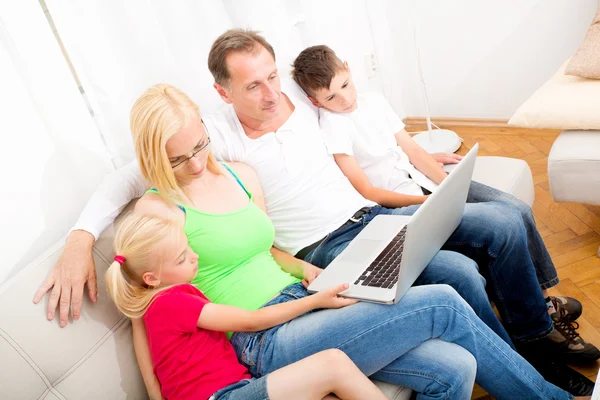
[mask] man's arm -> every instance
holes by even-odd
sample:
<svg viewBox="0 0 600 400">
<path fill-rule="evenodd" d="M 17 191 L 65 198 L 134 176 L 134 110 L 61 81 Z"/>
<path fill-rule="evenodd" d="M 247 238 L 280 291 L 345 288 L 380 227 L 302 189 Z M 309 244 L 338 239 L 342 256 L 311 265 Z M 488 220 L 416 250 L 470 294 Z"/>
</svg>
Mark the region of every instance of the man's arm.
<svg viewBox="0 0 600 400">
<path fill-rule="evenodd" d="M 367 199 L 375 202 L 385 207 L 394 208 L 417 204 L 421 204 L 428 198 L 425 195 L 419 196 L 401 194 L 373 186 L 364 172 L 354 157 L 346 154 L 335 154 L 334 159 L 344 174 L 349 180 L 354 187 L 361 195 Z"/>
<path fill-rule="evenodd" d="M 437 184 L 439 184 L 444 180 L 447 175 L 441 166 L 433 157 L 417 144 L 407 132 L 403 129 L 395 134 L 396 143 L 407 155 L 411 163 L 421 172 Z"/>
<path fill-rule="evenodd" d="M 87 283 L 88 295 L 93 303 L 97 301 L 97 288 L 95 267 L 92 255 L 92 248 L 95 241 L 103 230 L 111 223 L 131 200 L 142 195 L 147 186 L 135 161 L 108 175 L 90 199 L 75 226 L 69 234 L 62 255 L 49 276 L 36 293 L 32 302 L 38 303 L 47 292 L 52 289 L 48 305 L 47 318 L 53 320 L 58 305 L 60 312 L 60 323 L 62 327 L 67 325 L 70 307 L 74 320 L 79 319 L 83 295 L 83 287 Z"/>
</svg>

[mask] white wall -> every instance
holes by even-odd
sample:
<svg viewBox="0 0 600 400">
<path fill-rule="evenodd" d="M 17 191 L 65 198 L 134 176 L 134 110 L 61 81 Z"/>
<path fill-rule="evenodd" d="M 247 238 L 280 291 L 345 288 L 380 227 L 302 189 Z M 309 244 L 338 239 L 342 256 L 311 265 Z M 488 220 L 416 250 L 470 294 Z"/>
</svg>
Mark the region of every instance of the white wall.
<svg viewBox="0 0 600 400">
<path fill-rule="evenodd" d="M 64 59 L 48 25 L 37 0 L 22 0 L 17 3 L 0 2 L 0 130 L 2 137 L 0 148 L 0 167 L 2 182 L 0 186 L 0 252 L 2 259 L 0 266 L 0 283 L 66 234 L 75 221 L 87 199 L 102 178 L 111 168 L 106 151 Z"/>
<path fill-rule="evenodd" d="M 386 56 L 397 61 L 396 72 L 400 77 L 385 74 L 383 78 L 390 91 L 388 95 L 397 110 L 405 116 L 425 116 L 425 109 L 417 69 L 413 41 L 413 22 L 416 26 L 423 72 L 426 79 L 432 116 L 443 117 L 496 118 L 508 119 L 525 100 L 555 72 L 563 62 L 571 56 L 581 43 L 598 6 L 597 0 L 513 0 L 491 1 L 465 0 L 383 0 L 372 2 L 380 8 L 377 16 L 370 18 L 375 27 L 385 18 L 393 39 L 392 54 Z"/>
</svg>

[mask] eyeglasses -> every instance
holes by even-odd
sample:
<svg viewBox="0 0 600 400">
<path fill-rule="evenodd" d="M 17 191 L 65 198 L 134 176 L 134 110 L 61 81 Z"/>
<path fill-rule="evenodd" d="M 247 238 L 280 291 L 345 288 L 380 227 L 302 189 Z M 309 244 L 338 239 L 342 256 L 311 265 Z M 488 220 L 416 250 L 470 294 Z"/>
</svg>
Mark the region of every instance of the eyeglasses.
<svg viewBox="0 0 600 400">
<path fill-rule="evenodd" d="M 171 163 L 171 167 L 174 169 L 178 169 L 186 165 L 192 158 L 196 157 L 196 155 L 204 150 L 209 146 L 210 142 L 210 137 L 206 136 L 206 142 L 195 149 L 191 156 L 184 159 L 180 161 L 175 163 L 175 164 Z"/>
<path fill-rule="evenodd" d="M 208 129 L 206 129 L 206 124 L 205 126 L 204 121 L 201 120 L 204 131 L 206 134 L 206 143 L 205 143 L 199 147 L 195 148 L 194 151 L 191 156 L 183 159 L 184 160 L 179 161 L 175 161 L 176 164 L 171 163 L 171 168 L 176 169 L 182 168 L 183 167 L 193 158 L 199 153 L 203 150 L 207 148 L 210 143 L 210 136 L 208 136 Z"/>
</svg>

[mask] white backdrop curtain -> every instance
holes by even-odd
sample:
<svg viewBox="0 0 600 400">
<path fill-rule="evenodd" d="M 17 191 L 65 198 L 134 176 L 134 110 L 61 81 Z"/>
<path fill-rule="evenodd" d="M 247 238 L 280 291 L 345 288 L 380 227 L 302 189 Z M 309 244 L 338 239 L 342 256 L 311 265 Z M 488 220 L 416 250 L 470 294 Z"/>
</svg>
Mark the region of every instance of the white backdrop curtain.
<svg viewBox="0 0 600 400">
<path fill-rule="evenodd" d="M 133 154 L 128 122 L 129 110 L 135 99 L 145 88 L 160 82 L 173 84 L 188 93 L 200 106 L 203 112 L 209 112 L 222 104 L 212 86 L 213 81 L 207 67 L 207 58 L 210 47 L 215 38 L 230 27 L 250 28 L 261 31 L 276 50 L 277 63 L 283 77 L 289 73 L 289 64 L 305 46 L 327 43 L 344 59 L 349 61 L 357 83 L 363 90 L 380 90 L 382 85 L 378 77 L 369 79 L 366 75 L 364 57 L 375 50 L 365 0 L 337 0 L 333 1 L 305 0 L 269 0 L 257 1 L 235 0 L 176 0 L 167 2 L 162 0 L 87 0 L 46 0 L 47 6 L 85 90 L 116 165 L 120 166 L 132 159 Z"/>
<path fill-rule="evenodd" d="M 2 1 L 0 3 L 0 105 L 0 130 L 2 141 L 0 148 L 0 168 L 2 179 L 0 190 L 0 252 L 2 259 L 0 266 L 0 283 L 65 235 L 76 220 L 79 212 L 101 179 L 111 168 L 107 154 L 90 114 L 80 94 L 38 1 L 34 0 Z"/>
</svg>

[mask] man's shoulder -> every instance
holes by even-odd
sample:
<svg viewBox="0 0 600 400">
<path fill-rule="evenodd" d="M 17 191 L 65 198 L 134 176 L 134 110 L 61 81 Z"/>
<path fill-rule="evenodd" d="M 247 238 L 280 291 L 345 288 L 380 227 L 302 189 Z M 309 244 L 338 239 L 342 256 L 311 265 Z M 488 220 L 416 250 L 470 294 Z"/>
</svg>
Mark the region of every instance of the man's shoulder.
<svg viewBox="0 0 600 400">
<path fill-rule="evenodd" d="M 229 132 L 237 130 L 239 121 L 232 105 L 228 104 L 224 104 L 216 110 L 202 118 L 208 129 L 210 134 L 215 133 L 223 134 L 225 132 Z"/>
</svg>

